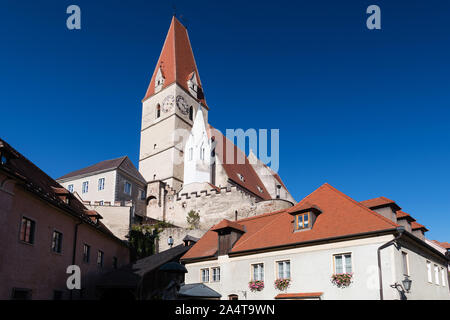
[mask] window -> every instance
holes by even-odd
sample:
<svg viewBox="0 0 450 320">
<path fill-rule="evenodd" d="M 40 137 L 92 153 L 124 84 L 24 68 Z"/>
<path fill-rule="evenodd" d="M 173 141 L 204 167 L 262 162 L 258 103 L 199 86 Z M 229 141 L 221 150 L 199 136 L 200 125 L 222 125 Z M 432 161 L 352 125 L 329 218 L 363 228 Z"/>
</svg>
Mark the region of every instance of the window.
<svg viewBox="0 0 450 320">
<path fill-rule="evenodd" d="M 278 270 L 277 275 L 278 279 L 290 279 L 290 261 L 281 261 L 277 262 L 277 268 Z"/>
<path fill-rule="evenodd" d="M 191 120 L 192 122 L 193 118 L 193 107 L 191 106 L 189 110 L 189 120 Z"/>
<path fill-rule="evenodd" d="M 90 259 L 90 246 L 86 244 L 84 244 L 83 249 L 83 262 L 89 263 Z"/>
<path fill-rule="evenodd" d="M 238 176 L 240 180 L 244 182 L 244 176 L 242 174 L 238 173 L 237 172 L 237 176 Z"/>
<path fill-rule="evenodd" d="M 431 262 L 429 261 L 427 261 L 427 268 L 428 278 L 428 282 L 432 283 L 432 277 Z"/>
<path fill-rule="evenodd" d="M 156 118 L 160 118 L 161 112 L 161 108 L 159 104 L 158 104 L 156 108 Z"/>
<path fill-rule="evenodd" d="M 352 261 L 351 254 L 340 254 L 334 256 L 334 270 L 335 274 L 352 273 Z"/>
<path fill-rule="evenodd" d="M 118 260 L 117 257 L 113 257 L 113 268 L 116 269 L 117 269 L 118 264 Z"/>
<path fill-rule="evenodd" d="M 204 282 L 209 282 L 209 269 L 201 269 L 201 281 Z"/>
<path fill-rule="evenodd" d="M 103 267 L 104 256 L 104 252 L 100 250 L 98 252 L 97 261 L 97 265 L 101 267 Z"/>
<path fill-rule="evenodd" d="M 310 227 L 311 223 L 311 217 L 310 212 L 309 212 L 301 214 L 295 216 L 295 229 L 298 230 L 306 229 Z"/>
<path fill-rule="evenodd" d="M 53 300 L 62 300 L 63 296 L 63 292 L 59 290 L 54 290 L 53 295 Z"/>
<path fill-rule="evenodd" d="M 139 192 L 139 193 L 140 200 L 145 200 L 146 198 L 146 194 L 144 190 L 140 189 Z"/>
<path fill-rule="evenodd" d="M 105 184 L 105 178 L 100 178 L 98 181 L 98 188 L 99 192 L 100 190 L 104 190 Z"/>
<path fill-rule="evenodd" d="M 89 185 L 88 181 L 84 181 L 86 182 L 83 182 L 82 187 L 82 193 L 88 193 L 88 185 Z"/>
<path fill-rule="evenodd" d="M 264 264 L 260 263 L 261 264 L 253 264 L 252 267 L 252 280 L 257 281 L 257 280 L 262 281 L 264 280 Z"/>
<path fill-rule="evenodd" d="M 52 243 L 52 251 L 56 253 L 61 253 L 62 251 L 62 239 L 63 235 L 61 232 L 55 231 L 53 232 Z"/>
<path fill-rule="evenodd" d="M 24 242 L 29 244 L 33 244 L 34 242 L 35 226 L 35 222 L 32 220 L 25 217 L 23 217 L 22 220 L 21 225 L 20 236 L 20 240 Z"/>
<path fill-rule="evenodd" d="M 212 281 L 215 282 L 219 282 L 220 280 L 220 267 L 214 267 L 216 268 L 212 268 Z"/>
<path fill-rule="evenodd" d="M 238 300 L 238 295 L 234 294 L 231 294 L 228 296 L 228 300 Z"/>
<path fill-rule="evenodd" d="M 408 258 L 408 256 L 406 252 L 402 252 L 402 262 L 403 274 L 407 276 L 409 275 Z"/>
<path fill-rule="evenodd" d="M 12 297 L 11 295 L 12 300 L 31 300 L 31 290 L 29 289 L 13 288 L 12 293 Z"/>
<path fill-rule="evenodd" d="M 442 282 L 442 286 L 446 286 L 446 280 L 445 282 L 446 273 L 444 268 L 441 268 L 441 274 L 442 280 L 441 278 Z"/>
<path fill-rule="evenodd" d="M 132 188 L 131 184 L 127 181 L 125 181 L 124 186 L 124 193 L 125 193 L 129 195 L 131 195 L 131 188 Z"/>
<path fill-rule="evenodd" d="M 435 284 L 439 285 L 439 267 L 436 265 L 434 265 L 435 277 Z"/>
<path fill-rule="evenodd" d="M 74 188 L 73 184 L 69 185 L 68 186 L 68 191 L 72 193 L 73 193 L 74 189 Z"/>
</svg>

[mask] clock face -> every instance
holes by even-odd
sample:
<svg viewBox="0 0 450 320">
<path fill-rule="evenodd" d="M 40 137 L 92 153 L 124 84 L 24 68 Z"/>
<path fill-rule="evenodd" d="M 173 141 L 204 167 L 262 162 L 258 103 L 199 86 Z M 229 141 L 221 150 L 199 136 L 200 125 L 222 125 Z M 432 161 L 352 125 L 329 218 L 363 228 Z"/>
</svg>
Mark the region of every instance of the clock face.
<svg viewBox="0 0 450 320">
<path fill-rule="evenodd" d="M 182 114 L 187 115 L 189 112 L 189 108 L 187 104 L 182 96 L 177 96 L 176 103 L 178 108 L 181 112 Z"/>
<path fill-rule="evenodd" d="M 165 97 L 162 103 L 162 111 L 166 113 L 173 109 L 175 103 L 175 99 L 173 95 L 167 95 L 169 96 Z"/>
</svg>

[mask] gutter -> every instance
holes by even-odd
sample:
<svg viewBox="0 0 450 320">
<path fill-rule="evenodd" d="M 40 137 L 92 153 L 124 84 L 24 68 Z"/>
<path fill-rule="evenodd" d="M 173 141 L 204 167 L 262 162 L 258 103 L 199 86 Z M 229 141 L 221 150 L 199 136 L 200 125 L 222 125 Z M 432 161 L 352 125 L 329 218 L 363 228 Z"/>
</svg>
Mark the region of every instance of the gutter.
<svg viewBox="0 0 450 320">
<path fill-rule="evenodd" d="M 397 242 L 403 235 L 405 231 L 405 227 L 401 226 L 396 229 L 398 234 L 395 238 L 380 246 L 377 250 L 378 269 L 379 279 L 379 286 L 380 300 L 384 300 L 383 292 L 383 288 L 381 262 L 381 250 Z"/>
<path fill-rule="evenodd" d="M 78 228 L 83 222 L 84 221 L 80 220 L 81 221 L 76 224 L 75 225 L 74 236 L 73 247 L 72 264 L 73 265 L 75 265 L 76 257 L 76 246 L 77 242 Z M 74 299 L 73 298 L 73 290 L 71 290 L 70 293 L 70 300 Z"/>
</svg>

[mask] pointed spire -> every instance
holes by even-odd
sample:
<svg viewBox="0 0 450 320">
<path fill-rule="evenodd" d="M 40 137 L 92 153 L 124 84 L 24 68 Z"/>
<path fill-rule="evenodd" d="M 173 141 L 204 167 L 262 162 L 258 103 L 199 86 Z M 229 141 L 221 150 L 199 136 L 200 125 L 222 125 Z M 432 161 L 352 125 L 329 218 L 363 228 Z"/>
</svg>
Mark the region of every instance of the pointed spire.
<svg viewBox="0 0 450 320">
<path fill-rule="evenodd" d="M 145 96 L 143 100 L 145 100 L 156 92 L 155 89 L 158 74 L 162 74 L 164 78 L 162 88 L 164 88 L 173 83 L 176 82 L 188 92 L 189 92 L 188 84 L 187 82 L 194 76 L 200 90 L 197 100 L 207 107 L 202 91 L 202 86 L 189 38 L 187 30 L 174 15 L 159 58 L 150 83 Z"/>
</svg>

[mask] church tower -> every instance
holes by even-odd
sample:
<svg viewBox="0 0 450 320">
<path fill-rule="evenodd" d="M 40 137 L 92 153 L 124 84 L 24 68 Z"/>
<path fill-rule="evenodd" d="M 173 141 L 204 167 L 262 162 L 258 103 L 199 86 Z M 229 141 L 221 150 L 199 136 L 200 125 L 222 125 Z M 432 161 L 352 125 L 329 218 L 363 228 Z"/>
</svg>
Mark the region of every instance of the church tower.
<svg viewBox="0 0 450 320">
<path fill-rule="evenodd" d="M 174 15 L 170 27 L 143 102 L 139 166 L 139 170 L 148 183 L 155 181 L 161 181 L 178 191 L 183 184 L 184 174 L 184 157 L 185 145 L 191 131 L 197 112 L 202 112 L 203 117 L 207 123 L 209 109 L 206 103 L 200 79 L 187 30 Z"/>
</svg>

